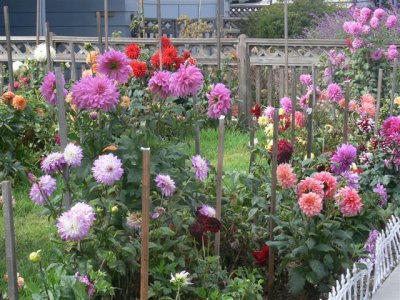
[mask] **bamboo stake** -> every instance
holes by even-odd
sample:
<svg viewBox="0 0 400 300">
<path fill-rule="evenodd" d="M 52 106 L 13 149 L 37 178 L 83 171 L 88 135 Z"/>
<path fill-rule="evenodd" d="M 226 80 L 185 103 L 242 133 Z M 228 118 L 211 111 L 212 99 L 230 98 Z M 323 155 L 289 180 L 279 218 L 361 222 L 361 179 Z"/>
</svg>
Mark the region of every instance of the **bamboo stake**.
<svg viewBox="0 0 400 300">
<path fill-rule="evenodd" d="M 150 197 L 150 148 L 141 148 L 143 155 L 143 162 L 142 185 L 142 214 L 141 237 L 141 269 L 140 292 L 140 300 L 148 300 L 148 293 L 149 259 L 149 219 Z"/>
<path fill-rule="evenodd" d="M 274 240 L 274 235 L 273 233 L 275 225 L 272 217 L 276 215 L 276 199 L 277 177 L 276 173 L 277 169 L 277 161 L 278 141 L 279 119 L 279 110 L 275 108 L 274 116 L 273 139 L 272 157 L 271 170 L 271 202 L 270 206 L 269 229 L 269 240 L 272 241 Z M 272 290 L 274 282 L 275 263 L 274 260 L 274 252 L 273 248 L 270 248 L 268 260 L 268 293 L 270 298 L 272 295 Z"/>
<path fill-rule="evenodd" d="M 376 136 L 377 135 L 379 128 L 379 119 L 380 107 L 381 95 L 382 85 L 383 73 L 383 69 L 379 69 L 378 78 L 377 98 L 377 99 L 375 115 L 375 128 L 374 132 Z"/>
<path fill-rule="evenodd" d="M 7 53 L 8 62 L 9 82 L 10 90 L 14 92 L 14 78 L 12 64 L 13 64 L 12 59 L 12 47 L 11 42 L 10 23 L 8 6 L 4 6 L 3 10 L 4 14 L 5 30 L 6 37 Z"/>
<path fill-rule="evenodd" d="M 344 118 L 343 137 L 343 143 L 346 144 L 347 144 L 348 140 L 348 126 L 349 110 L 350 92 L 350 83 L 351 82 L 347 81 L 345 83 L 345 99 Z"/>
<path fill-rule="evenodd" d="M 102 32 L 101 19 L 101 15 L 99 11 L 96 12 L 97 26 L 97 30 L 98 42 L 99 52 L 102 53 L 103 53 L 103 49 Z"/>
<path fill-rule="evenodd" d="M 105 44 L 105 51 L 108 51 L 108 18 L 108 0 L 104 0 L 104 26 Z"/>
<path fill-rule="evenodd" d="M 6 264 L 8 279 L 8 297 L 12 300 L 18 300 L 18 292 L 17 271 L 16 258 L 15 235 L 13 213 L 12 189 L 10 181 L 3 181 L 2 184 L 3 212 L 5 234 L 6 260 Z"/>
<path fill-rule="evenodd" d="M 390 112 L 389 110 L 390 115 L 393 115 L 393 110 L 395 95 L 397 87 L 397 67 L 398 61 L 396 57 L 393 63 L 392 83 L 391 95 L 390 104 Z"/>
<path fill-rule="evenodd" d="M 285 93 L 283 93 L 287 96 L 289 93 L 289 85 L 288 81 L 289 81 L 288 75 L 289 71 L 288 66 L 288 5 L 287 0 L 285 0 L 284 3 L 284 31 L 285 51 Z"/>
<path fill-rule="evenodd" d="M 218 145 L 218 156 L 217 173 L 216 202 L 216 218 L 221 221 L 222 198 L 222 182 L 223 162 L 224 146 L 225 116 L 221 116 L 219 119 Z M 215 255 L 218 256 L 220 255 L 220 230 L 215 235 Z"/>
</svg>

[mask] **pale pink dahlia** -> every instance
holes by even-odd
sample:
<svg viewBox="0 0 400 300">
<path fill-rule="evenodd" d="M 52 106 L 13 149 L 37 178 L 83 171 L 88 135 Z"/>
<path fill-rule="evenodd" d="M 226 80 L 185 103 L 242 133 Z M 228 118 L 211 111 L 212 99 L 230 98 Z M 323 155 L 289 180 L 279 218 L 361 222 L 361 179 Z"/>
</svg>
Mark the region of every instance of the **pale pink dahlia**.
<svg viewBox="0 0 400 300">
<path fill-rule="evenodd" d="M 312 192 L 308 193 L 302 194 L 298 201 L 300 208 L 304 214 L 308 217 L 312 217 L 318 215 L 321 211 L 323 207 L 322 199 L 318 194 Z"/>
<path fill-rule="evenodd" d="M 49 174 L 55 173 L 60 171 L 66 166 L 66 162 L 63 153 L 57 152 L 53 152 L 55 153 L 50 153 L 48 156 L 43 159 L 41 163 L 41 168 L 44 173 Z"/>
<path fill-rule="evenodd" d="M 119 94 L 118 90 L 113 81 L 104 76 L 98 76 L 92 77 L 90 76 L 81 78 L 72 88 L 72 101 L 78 108 L 83 109 L 102 109 L 106 112 L 116 107 L 119 101 Z"/>
<path fill-rule="evenodd" d="M 363 204 L 360 197 L 357 192 L 354 188 L 346 187 L 344 187 L 337 192 L 335 196 L 335 200 L 338 205 L 339 205 L 339 209 L 343 215 L 343 216 L 348 217 L 354 216 L 360 213 Z"/>
<path fill-rule="evenodd" d="M 204 78 L 202 73 L 200 69 L 195 65 L 187 65 L 181 64 L 179 68 L 176 72 L 171 75 L 170 80 L 170 89 L 173 95 L 177 97 L 184 97 L 191 96 L 197 94 L 203 83 Z"/>
<path fill-rule="evenodd" d="M 122 163 L 120 159 L 116 156 L 111 153 L 106 155 L 100 155 L 97 160 L 93 164 L 92 170 L 95 180 L 100 183 L 111 186 L 112 185 L 121 178 L 124 172 L 122 167 Z"/>
<path fill-rule="evenodd" d="M 216 216 L 216 212 L 214 208 L 208 205 L 203 204 L 198 208 L 198 212 L 204 216 L 211 217 L 211 218 L 215 218 Z"/>
<path fill-rule="evenodd" d="M 39 205 L 43 205 L 49 198 L 51 195 L 56 189 L 56 180 L 49 175 L 45 175 L 40 177 L 39 182 L 35 183 L 33 183 L 29 195 L 32 201 Z"/>
<path fill-rule="evenodd" d="M 397 25 L 397 17 L 394 15 L 390 15 L 387 19 L 385 24 L 388 29 L 394 29 Z"/>
<path fill-rule="evenodd" d="M 395 45 L 390 45 L 387 52 L 387 57 L 389 60 L 393 60 L 399 56 L 398 49 L 397 51 L 397 46 Z"/>
<path fill-rule="evenodd" d="M 317 194 L 321 199 L 325 196 L 324 195 L 323 183 L 318 180 L 315 179 L 310 177 L 307 177 L 307 178 L 299 182 L 297 189 L 297 196 L 300 197 L 304 194 L 312 192 L 313 193 Z"/>
<path fill-rule="evenodd" d="M 194 171 L 195 170 L 197 179 L 203 181 L 207 179 L 209 170 L 209 166 L 208 162 L 199 155 L 195 155 L 197 156 L 193 156 L 191 160 Z"/>
<path fill-rule="evenodd" d="M 314 173 L 311 177 L 319 181 L 323 184 L 324 195 L 324 199 L 326 200 L 332 198 L 336 192 L 337 182 L 336 178 L 331 174 L 328 172 L 321 172 L 317 173 Z"/>
<path fill-rule="evenodd" d="M 312 85 L 312 76 L 309 74 L 301 74 L 300 77 L 300 83 L 303 85 L 308 86 Z"/>
<path fill-rule="evenodd" d="M 107 76 L 109 79 L 114 80 L 120 83 L 125 83 L 129 80 L 132 70 L 129 64 L 129 61 L 125 54 L 122 52 L 111 49 L 103 54 L 98 58 L 98 64 L 97 71 Z"/>
<path fill-rule="evenodd" d="M 77 241 L 81 240 L 86 237 L 90 230 L 90 226 L 82 216 L 81 214 L 76 214 L 71 211 L 67 211 L 62 214 L 57 220 L 57 224 L 58 232 L 63 240 L 68 241 Z"/>
<path fill-rule="evenodd" d="M 155 181 L 157 186 L 161 191 L 162 195 L 167 196 L 167 197 L 171 196 L 175 193 L 176 189 L 175 183 L 169 175 L 164 175 L 160 174 L 156 176 Z"/>
<path fill-rule="evenodd" d="M 83 158 L 83 151 L 81 147 L 73 143 L 69 143 L 65 148 L 63 154 L 64 154 L 64 158 L 68 166 L 76 167 L 80 166 Z"/>
<path fill-rule="evenodd" d="M 78 202 L 72 207 L 71 207 L 70 211 L 75 214 L 80 215 L 89 225 L 90 226 L 94 223 L 95 219 L 95 213 L 93 208 L 89 205 L 83 202 Z"/>
<path fill-rule="evenodd" d="M 292 167 L 290 164 L 285 163 L 283 164 L 279 164 L 277 167 L 277 180 L 279 185 L 286 189 L 293 188 L 296 183 L 297 179 Z"/>
<path fill-rule="evenodd" d="M 225 85 L 221 83 L 217 83 L 212 86 L 210 93 L 207 93 L 208 103 L 208 111 L 207 115 L 211 118 L 218 118 L 222 115 L 226 114 L 230 108 L 231 104 L 231 92 Z"/>
<path fill-rule="evenodd" d="M 370 25 L 372 29 L 373 28 L 375 29 L 379 27 L 380 23 L 379 19 L 376 17 L 372 17 L 370 21 Z"/>
</svg>

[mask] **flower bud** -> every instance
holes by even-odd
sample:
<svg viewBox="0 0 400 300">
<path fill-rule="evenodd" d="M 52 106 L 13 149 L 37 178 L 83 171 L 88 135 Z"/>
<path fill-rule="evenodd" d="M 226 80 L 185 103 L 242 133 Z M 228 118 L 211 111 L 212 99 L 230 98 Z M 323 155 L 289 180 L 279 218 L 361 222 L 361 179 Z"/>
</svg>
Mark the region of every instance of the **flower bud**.
<svg viewBox="0 0 400 300">
<path fill-rule="evenodd" d="M 40 250 L 35 252 L 30 253 L 29 258 L 29 260 L 33 263 L 39 263 L 41 260 Z"/>
</svg>

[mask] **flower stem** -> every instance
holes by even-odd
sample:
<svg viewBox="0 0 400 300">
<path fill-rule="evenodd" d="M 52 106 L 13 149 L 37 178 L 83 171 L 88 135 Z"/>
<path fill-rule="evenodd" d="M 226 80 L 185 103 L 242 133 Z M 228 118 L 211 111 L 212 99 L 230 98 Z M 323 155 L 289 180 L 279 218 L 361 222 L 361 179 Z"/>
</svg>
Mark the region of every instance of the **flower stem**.
<svg viewBox="0 0 400 300">
<path fill-rule="evenodd" d="M 51 299 L 49 293 L 46 282 L 45 277 L 45 276 L 41 262 L 39 262 L 39 267 L 43 283 L 46 293 L 47 296 L 49 300 Z"/>
</svg>

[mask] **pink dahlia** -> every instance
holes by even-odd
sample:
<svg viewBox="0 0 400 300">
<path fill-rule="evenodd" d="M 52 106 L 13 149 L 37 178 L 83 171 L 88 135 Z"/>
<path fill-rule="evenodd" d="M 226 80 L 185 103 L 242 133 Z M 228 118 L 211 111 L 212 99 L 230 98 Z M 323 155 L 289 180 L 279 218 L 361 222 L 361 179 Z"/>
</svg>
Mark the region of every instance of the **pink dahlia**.
<svg viewBox="0 0 400 300">
<path fill-rule="evenodd" d="M 327 88 L 327 92 L 329 99 L 330 99 L 337 102 L 343 98 L 342 91 L 341 87 L 338 84 L 334 83 L 330 83 Z"/>
<path fill-rule="evenodd" d="M 122 167 L 122 163 L 120 159 L 116 156 L 111 153 L 106 155 L 100 155 L 96 161 L 94 161 L 92 169 L 93 175 L 96 181 L 103 184 L 111 186 L 112 185 L 121 178 L 124 172 Z"/>
<path fill-rule="evenodd" d="M 400 143 L 400 116 L 391 116 L 385 120 L 382 126 L 380 133 L 381 135 L 387 143 L 391 144 L 395 144 L 397 147 Z"/>
<path fill-rule="evenodd" d="M 42 84 L 40 89 L 43 97 L 47 102 L 53 105 L 57 104 L 56 103 L 56 78 L 54 73 L 53 72 L 49 72 L 43 79 Z M 63 75 L 61 81 L 63 87 L 63 91 L 64 97 L 68 94 L 68 91 L 64 88 L 65 84 L 65 80 Z"/>
<path fill-rule="evenodd" d="M 387 19 L 385 24 L 388 29 L 394 29 L 397 25 L 397 17 L 394 15 L 389 15 Z"/>
<path fill-rule="evenodd" d="M 382 50 L 378 48 L 379 49 L 374 50 L 370 55 L 371 59 L 375 61 L 379 61 L 381 59 L 383 55 L 383 51 Z"/>
<path fill-rule="evenodd" d="M 288 97 L 283 97 L 280 101 L 280 107 L 284 109 L 285 113 L 291 113 L 292 109 L 292 99 Z"/>
<path fill-rule="evenodd" d="M 361 9 L 360 14 L 358 20 L 363 24 L 367 23 L 370 18 L 371 18 L 372 14 L 372 13 L 371 9 L 365 7 Z"/>
<path fill-rule="evenodd" d="M 271 119 L 273 119 L 274 118 L 275 108 L 271 106 L 268 106 L 263 110 L 262 115 Z"/>
<path fill-rule="evenodd" d="M 304 114 L 298 111 L 296 111 L 295 114 L 295 126 L 299 128 L 301 128 L 305 126 L 305 119 Z"/>
<path fill-rule="evenodd" d="M 307 217 L 311 217 L 316 216 L 320 213 L 323 207 L 322 198 L 317 194 L 313 192 L 308 193 L 302 194 L 298 201 L 299 206 L 302 211 Z"/>
<path fill-rule="evenodd" d="M 160 174 L 156 176 L 155 181 L 157 186 L 161 191 L 162 195 L 167 196 L 167 197 L 171 196 L 175 193 L 176 189 L 176 187 L 175 183 L 169 175 L 166 175 Z"/>
<path fill-rule="evenodd" d="M 286 189 L 293 188 L 296 183 L 297 179 L 295 174 L 290 164 L 285 163 L 283 164 L 279 164 L 277 168 L 277 180 L 279 185 Z"/>
<path fill-rule="evenodd" d="M 372 17 L 370 21 L 370 25 L 372 29 L 373 28 L 375 29 L 379 27 L 380 23 L 379 19 L 376 17 Z"/>
<path fill-rule="evenodd" d="M 62 239 L 66 241 L 79 241 L 86 237 L 90 230 L 90 226 L 82 216 L 81 214 L 76 214 L 71 211 L 67 211 L 62 214 L 57 220 L 57 224 L 58 232 Z"/>
<path fill-rule="evenodd" d="M 60 171 L 66 166 L 66 162 L 63 153 L 57 152 L 53 152 L 55 153 L 51 153 L 43 159 L 41 163 L 41 168 L 44 173 L 49 174 L 55 173 Z"/>
<path fill-rule="evenodd" d="M 174 96 L 181 97 L 185 97 L 197 94 L 203 83 L 204 78 L 202 72 L 197 66 L 193 65 L 188 65 L 186 66 L 182 64 L 176 72 L 171 75 L 170 82 L 170 88 Z"/>
<path fill-rule="evenodd" d="M 337 192 L 335 196 L 335 200 L 338 205 L 339 205 L 339 209 L 343 215 L 343 216 L 348 217 L 354 216 L 360 213 L 363 204 L 360 197 L 357 192 L 354 188 L 346 187 L 344 187 Z"/>
<path fill-rule="evenodd" d="M 374 17 L 380 20 L 384 18 L 386 14 L 386 13 L 383 9 L 379 8 L 377 8 L 373 13 L 373 17 Z"/>
<path fill-rule="evenodd" d="M 216 212 L 214 208 L 210 206 L 204 204 L 200 206 L 197 211 L 204 216 L 212 218 L 215 218 L 216 216 Z"/>
<path fill-rule="evenodd" d="M 122 52 L 111 49 L 103 54 L 98 58 L 98 64 L 97 71 L 107 76 L 109 79 L 114 80 L 120 83 L 125 83 L 129 80 L 132 70 L 129 64 L 129 61 L 126 55 Z"/>
<path fill-rule="evenodd" d="M 231 92 L 225 85 L 221 83 L 216 83 L 211 88 L 211 92 L 207 93 L 208 103 L 208 111 L 207 115 L 211 118 L 218 118 L 222 115 L 226 114 L 230 108 L 231 104 Z"/>
<path fill-rule="evenodd" d="M 154 74 L 149 81 L 148 85 L 151 92 L 156 94 L 157 92 L 160 96 L 160 97 L 164 99 L 170 96 L 171 96 L 170 81 L 171 76 L 171 72 L 167 71 L 159 71 L 154 73 Z"/>
<path fill-rule="evenodd" d="M 191 160 L 194 171 L 195 170 L 197 179 L 203 181 L 207 179 L 209 170 L 209 166 L 208 162 L 199 155 L 195 155 L 197 156 L 193 156 Z"/>
<path fill-rule="evenodd" d="M 337 181 L 335 177 L 331 174 L 328 172 L 320 172 L 318 173 L 314 173 L 311 177 L 319 181 L 323 184 L 324 198 L 325 200 L 329 199 L 333 197 L 336 190 L 337 185 Z"/>
<path fill-rule="evenodd" d="M 311 192 L 316 194 L 321 197 L 321 200 L 324 196 L 324 187 L 322 182 L 313 178 L 309 177 L 307 177 L 307 178 L 299 182 L 298 186 L 297 187 L 297 196 L 300 197 L 304 194 L 309 193 Z"/>
<path fill-rule="evenodd" d="M 81 215 L 82 219 L 90 226 L 94 223 L 95 219 L 95 213 L 93 208 L 89 205 L 83 202 L 78 202 L 72 207 L 70 209 L 71 212 L 77 215 Z"/>
<path fill-rule="evenodd" d="M 83 109 L 102 109 L 107 112 L 108 111 L 115 108 L 119 101 L 119 93 L 113 81 L 104 76 L 98 76 L 92 77 L 90 76 L 81 78 L 72 88 L 72 101 L 78 108 Z"/>
<path fill-rule="evenodd" d="M 374 117 L 375 115 L 375 102 L 376 102 L 373 96 L 369 94 L 364 94 L 360 99 L 361 104 L 357 111 L 358 113 L 362 115 L 366 115 L 370 117 Z"/>
<path fill-rule="evenodd" d="M 40 177 L 39 182 L 35 183 L 33 183 L 29 195 L 32 201 L 39 205 L 43 205 L 49 198 L 51 195 L 56 189 L 56 180 L 49 175 L 45 175 Z"/>
<path fill-rule="evenodd" d="M 390 45 L 387 52 L 387 57 L 389 60 L 393 60 L 399 56 L 398 49 L 397 51 L 397 46 L 395 45 Z"/>
<path fill-rule="evenodd" d="M 355 38 L 352 42 L 352 46 L 354 49 L 358 49 L 363 47 L 364 46 L 364 42 L 363 40 L 359 38 Z"/>
<path fill-rule="evenodd" d="M 64 158 L 68 166 L 76 167 L 80 166 L 83 158 L 83 151 L 81 147 L 72 143 L 69 143 L 65 148 L 63 154 L 64 154 Z"/>
<path fill-rule="evenodd" d="M 303 85 L 308 86 L 312 85 L 312 76 L 308 74 L 301 74 L 300 77 L 300 83 Z"/>
</svg>

